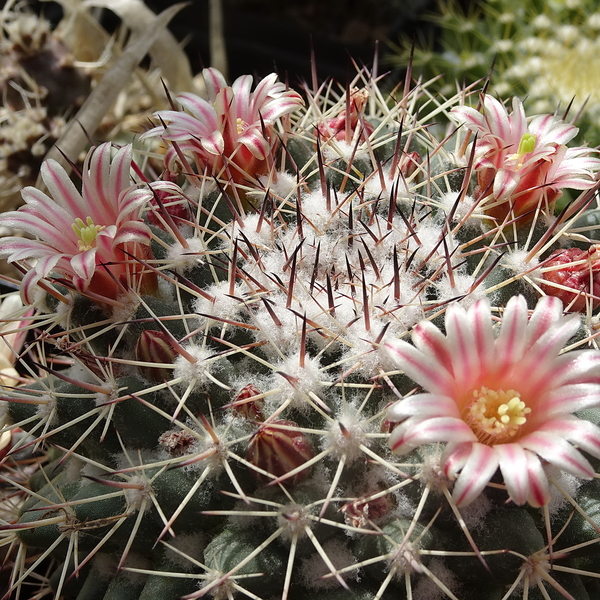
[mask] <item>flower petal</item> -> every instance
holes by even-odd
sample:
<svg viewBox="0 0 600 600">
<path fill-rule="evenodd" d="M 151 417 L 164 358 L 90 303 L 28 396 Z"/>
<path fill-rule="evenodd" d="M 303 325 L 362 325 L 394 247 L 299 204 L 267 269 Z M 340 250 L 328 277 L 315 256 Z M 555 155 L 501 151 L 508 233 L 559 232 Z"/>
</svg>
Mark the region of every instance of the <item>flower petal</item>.
<svg viewBox="0 0 600 600">
<path fill-rule="evenodd" d="M 449 397 L 430 394 L 417 394 L 405 398 L 396 402 L 387 409 L 386 419 L 393 422 L 399 422 L 411 416 L 429 417 L 432 416 L 447 416 L 455 418 L 460 418 L 460 413 L 456 404 L 455 400 Z"/>
<path fill-rule="evenodd" d="M 475 435 L 462 419 L 447 417 L 436 417 L 423 419 L 418 417 L 413 417 L 405 421 L 393 429 L 390 435 L 389 444 L 392 451 L 399 454 L 405 454 L 413 449 L 428 443 L 445 441 L 457 443 L 477 440 Z"/>
<path fill-rule="evenodd" d="M 530 495 L 526 453 L 523 447 L 517 443 L 509 443 L 494 446 L 498 459 L 499 465 L 509 496 L 516 504 L 521 505 L 525 503 Z"/>
<path fill-rule="evenodd" d="M 417 383 L 432 392 L 437 394 L 446 395 L 452 395 L 454 388 L 454 380 L 447 370 L 427 356 L 406 342 L 399 340 L 391 340 L 384 344 L 384 345 L 394 363 L 408 375 L 412 379 Z"/>
<path fill-rule="evenodd" d="M 452 496 L 457 506 L 466 506 L 477 498 L 481 493 L 496 471 L 498 466 L 498 457 L 494 448 L 480 443 L 472 443 L 471 450 L 469 456 L 458 477 L 454 486 Z"/>
<path fill-rule="evenodd" d="M 559 436 L 542 431 L 536 431 L 520 439 L 519 443 L 526 449 L 536 453 L 545 460 L 558 468 L 571 474 L 577 477 L 588 479 L 594 477 L 594 470 L 587 459 L 568 442 Z"/>
</svg>

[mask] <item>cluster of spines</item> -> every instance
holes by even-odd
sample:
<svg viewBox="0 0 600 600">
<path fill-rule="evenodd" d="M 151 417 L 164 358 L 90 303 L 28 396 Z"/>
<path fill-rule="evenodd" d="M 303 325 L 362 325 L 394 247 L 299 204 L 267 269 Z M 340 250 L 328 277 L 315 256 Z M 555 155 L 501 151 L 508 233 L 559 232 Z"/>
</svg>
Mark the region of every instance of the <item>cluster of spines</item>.
<svg viewBox="0 0 600 600">
<path fill-rule="evenodd" d="M 437 448 L 395 463 L 384 443 L 391 424 L 382 423 L 385 406 L 415 386 L 394 370 L 379 347 L 385 335 L 404 336 L 421 317 L 437 318 L 449 302 L 476 297 L 490 287 L 511 295 L 529 273 L 527 264 L 565 237 L 560 219 L 551 228 L 537 224 L 523 233 L 510 224 L 485 223 L 476 205 L 460 216 L 458 202 L 469 196 L 469 166 L 457 168 L 449 151 L 425 128 L 424 112 L 436 119 L 450 105 L 417 86 L 390 108 L 373 81 L 363 74 L 374 104 L 363 117 L 374 129 L 368 138 L 357 135 L 345 158 L 330 154 L 334 142 L 321 139 L 312 126 L 340 112 L 347 102 L 331 100 L 331 88 L 309 99 L 309 109 L 282 138 L 281 160 L 292 164 L 291 174 L 273 172 L 257 191 L 262 207 L 253 214 L 219 187 L 193 201 L 187 241 L 166 208 L 173 202 L 188 205 L 186 198 L 157 199 L 157 212 L 166 232 L 155 230 L 154 260 L 145 265 L 160 278 L 161 296 L 116 302 L 112 313 L 81 297 L 55 315 L 35 317 L 44 333 L 30 349 L 29 371 L 40 382 L 7 395 L 11 419 L 32 436 L 21 445 L 39 449 L 48 444 L 58 459 L 39 470 L 16 523 L 6 524 L 4 545 L 16 554 L 10 588 L 17 591 L 50 561 L 58 560 L 56 572 L 44 585 L 84 598 L 90 588 L 67 592 L 77 579 L 98 581 L 106 599 L 121 586 L 131 587 L 141 599 L 164 595 L 227 598 L 237 593 L 255 598 L 320 596 L 330 583 L 341 597 L 384 598 L 406 592 L 408 598 L 442 596 L 468 598 L 475 580 L 492 574 L 498 598 L 512 598 L 545 583 L 560 591 L 560 575 L 547 573 L 563 535 L 575 547 L 574 520 L 591 535 L 584 541 L 594 547 L 597 527 L 592 506 L 572 517 L 569 506 L 558 513 L 564 528 L 557 537 L 548 512 L 538 517 L 526 509 L 500 509 L 507 496 L 495 484 L 480 502 L 482 514 L 462 515 L 450 500 L 447 483 L 436 466 Z M 516 247 L 533 255 L 524 266 L 497 277 L 497 268 Z M 516 545 L 506 536 L 490 548 L 486 528 L 499 533 L 510 526 L 528 531 Z M 593 572 L 594 552 L 583 555 L 584 572 Z M 310 582 L 313 565 L 324 566 L 322 580 Z M 45 548 L 29 563 L 26 547 Z M 254 522 L 267 523 L 268 535 L 256 534 Z M 57 367 L 62 356 L 74 363 L 66 372 Z M 421 120 L 410 121 L 421 96 Z M 149 546 L 155 547 L 150 561 L 143 555 Z M 577 572 L 567 565 L 567 575 L 577 580 Z M 110 584 L 111 568 L 121 573 Z"/>
</svg>

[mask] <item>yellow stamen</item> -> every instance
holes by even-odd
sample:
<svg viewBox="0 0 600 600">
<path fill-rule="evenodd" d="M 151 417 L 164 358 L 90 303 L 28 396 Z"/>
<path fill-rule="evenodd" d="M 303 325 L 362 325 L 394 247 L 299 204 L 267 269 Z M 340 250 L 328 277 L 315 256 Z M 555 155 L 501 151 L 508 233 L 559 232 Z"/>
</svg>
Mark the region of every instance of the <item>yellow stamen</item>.
<svg viewBox="0 0 600 600">
<path fill-rule="evenodd" d="M 92 218 L 87 216 L 85 224 L 81 218 L 76 218 L 75 222 L 72 225 L 73 230 L 79 239 L 79 251 L 83 252 L 92 249 L 96 238 L 99 232 L 106 228 L 106 226 L 94 225 Z"/>
<path fill-rule="evenodd" d="M 527 416 L 531 411 L 521 399 L 520 394 L 513 390 L 495 390 L 482 387 L 472 393 L 473 399 L 468 406 L 465 420 L 477 437 L 480 442 L 488 444 L 506 443 L 517 435 L 521 427 L 527 422 Z"/>
<path fill-rule="evenodd" d="M 237 135 L 241 135 L 247 127 L 247 123 L 240 118 L 237 118 L 236 124 L 237 126 Z"/>
</svg>

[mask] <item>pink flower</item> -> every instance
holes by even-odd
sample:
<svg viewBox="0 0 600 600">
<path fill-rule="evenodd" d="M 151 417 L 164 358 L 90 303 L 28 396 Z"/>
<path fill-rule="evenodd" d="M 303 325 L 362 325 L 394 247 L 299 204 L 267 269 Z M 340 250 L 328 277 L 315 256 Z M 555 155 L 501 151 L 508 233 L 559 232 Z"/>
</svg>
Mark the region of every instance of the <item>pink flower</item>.
<svg viewBox="0 0 600 600">
<path fill-rule="evenodd" d="M 131 287 L 142 280 L 133 277 L 143 269 L 130 255 L 143 259 L 149 256 L 150 230 L 141 219 L 141 210 L 153 194 L 149 188 L 139 189 L 132 185 L 130 178 L 131 146 L 122 147 L 111 159 L 111 146 L 107 143 L 89 151 L 84 163 L 82 193 L 78 191 L 63 168 L 56 161 L 48 160 L 41 166 L 41 176 L 51 196 L 33 187 L 25 187 L 21 192 L 25 203 L 19 210 L 8 212 L 0 217 L 0 225 L 20 230 L 38 238 L 34 240 L 18 237 L 8 237 L 0 240 L 0 254 L 8 257 L 9 262 L 31 259 L 35 259 L 35 264 L 24 277 L 21 288 L 24 300 L 29 303 L 33 300 L 33 290 L 38 281 L 53 272 L 64 276 L 79 292 L 84 290 L 112 299 L 124 292 L 118 281 Z"/>
<path fill-rule="evenodd" d="M 209 175 L 221 176 L 239 183 L 255 175 L 265 173 L 267 166 L 266 160 L 271 151 L 273 125 L 278 118 L 293 111 L 302 104 L 302 99 L 294 90 L 286 90 L 285 84 L 277 81 L 277 76 L 273 73 L 262 79 L 251 93 L 253 79 L 251 75 L 241 76 L 229 87 L 221 73 L 212 67 L 202 70 L 207 90 L 207 100 L 191 93 L 182 93 L 175 98 L 184 110 L 178 111 L 173 110 L 157 111 L 154 116 L 164 123 L 143 134 L 142 139 L 159 136 L 165 140 L 176 142 L 180 149 L 193 154 L 201 175 L 207 170 Z M 171 171 L 176 169 L 172 166 L 178 155 L 171 149 L 167 155 L 167 165 Z"/>
<path fill-rule="evenodd" d="M 466 106 L 455 107 L 451 112 L 455 120 L 477 134 L 474 165 L 477 175 L 478 193 L 481 198 L 491 198 L 486 212 L 502 221 L 508 214 L 515 217 L 531 212 L 530 221 L 538 204 L 551 209 L 560 196 L 562 188 L 589 189 L 595 184 L 595 174 L 600 168 L 600 159 L 590 156 L 595 150 L 584 147 L 567 148 L 565 144 L 577 134 L 578 129 L 549 114 L 536 116 L 528 124 L 521 100 L 513 97 L 513 112 L 509 115 L 504 105 L 491 96 L 486 95 L 483 104 L 483 113 Z"/>
<path fill-rule="evenodd" d="M 596 457 L 600 457 L 600 428 L 571 413 L 600 405 L 600 352 L 592 350 L 573 351 L 558 355 L 564 344 L 578 329 L 581 320 L 575 315 L 563 316 L 561 301 L 553 297 L 541 297 L 529 321 L 526 300 L 519 295 L 508 302 L 496 338 L 492 325 L 490 306 L 487 300 L 479 300 L 467 311 L 454 303 L 446 312 L 446 336 L 429 321 L 420 322 L 413 331 L 413 345 L 399 340 L 386 343 L 389 353 L 404 372 L 427 391 L 399 400 L 388 409 L 387 420 L 399 423 L 390 434 L 389 445 L 394 452 L 403 454 L 427 443 L 448 442 L 440 460 L 447 478 L 455 479 L 453 497 L 458 506 L 472 502 L 482 491 L 499 467 L 510 498 L 517 504 L 545 505 L 550 499 L 549 484 L 543 465 L 547 462 L 564 471 L 585 479 L 594 477 L 594 470 L 588 461 L 571 443 Z"/>
</svg>

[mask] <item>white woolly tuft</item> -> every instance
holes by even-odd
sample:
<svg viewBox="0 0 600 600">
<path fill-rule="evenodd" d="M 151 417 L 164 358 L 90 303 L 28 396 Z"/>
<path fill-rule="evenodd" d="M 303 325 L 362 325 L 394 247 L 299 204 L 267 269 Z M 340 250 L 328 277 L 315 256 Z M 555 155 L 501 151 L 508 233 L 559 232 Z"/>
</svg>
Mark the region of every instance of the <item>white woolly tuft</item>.
<svg viewBox="0 0 600 600">
<path fill-rule="evenodd" d="M 329 430 L 323 439 L 323 444 L 324 448 L 329 448 L 332 452 L 332 456 L 337 458 L 346 457 L 346 463 L 351 464 L 364 455 L 360 446 L 369 446 L 369 441 L 366 434 L 368 430 L 368 423 L 352 410 L 352 407 L 347 407 L 346 411 L 336 416 L 335 420 L 331 424 Z"/>
<path fill-rule="evenodd" d="M 266 398 L 268 408 L 279 405 L 287 401 L 291 401 L 291 406 L 305 411 L 309 410 L 308 397 L 311 392 L 318 396 L 328 381 L 327 375 L 321 370 L 319 360 L 306 355 L 304 367 L 299 364 L 298 354 L 290 356 L 276 366 L 272 379 L 271 389 L 278 387 L 279 392 Z M 284 373 L 287 377 L 280 374 Z"/>
<path fill-rule="evenodd" d="M 439 200 L 439 203 L 443 210 L 446 216 L 452 214 L 454 222 L 461 222 L 461 228 L 474 229 L 481 230 L 483 214 L 476 209 L 477 203 L 473 197 L 465 194 L 462 199 L 457 202 L 460 193 L 452 191 L 443 194 Z"/>
<path fill-rule="evenodd" d="M 202 257 L 206 252 L 206 248 L 203 240 L 197 237 L 193 237 L 186 240 L 189 247 L 185 248 L 178 242 L 174 242 L 169 249 L 166 260 L 178 274 L 183 274 L 188 270 L 197 265 L 202 263 Z"/>
<path fill-rule="evenodd" d="M 553 467 L 548 466 L 547 469 L 565 492 L 573 498 L 575 498 L 580 487 L 585 481 L 565 472 L 560 471 Z M 568 500 L 556 486 L 552 485 L 550 487 L 551 499 L 547 506 L 551 518 L 559 515 L 561 509 L 571 506 Z"/>
<path fill-rule="evenodd" d="M 469 530 L 474 530 L 480 527 L 485 527 L 485 518 L 489 511 L 493 508 L 491 500 L 484 494 L 480 494 L 475 501 L 466 506 L 460 508 L 460 513 L 465 522 Z"/>
<path fill-rule="evenodd" d="M 196 568 L 194 564 L 195 557 L 201 556 L 207 542 L 203 533 L 198 533 L 188 534 L 179 532 L 177 536 L 169 540 L 169 546 L 165 546 L 165 557 L 175 568 L 180 569 L 184 572 L 191 572 Z"/>
<path fill-rule="evenodd" d="M 217 372 L 219 367 L 215 361 L 210 360 L 215 351 L 194 345 L 190 345 L 185 348 L 187 352 L 195 358 L 197 362 L 191 362 L 183 356 L 179 356 L 175 361 L 175 368 L 173 374 L 173 379 L 181 379 L 181 385 L 188 387 L 190 386 L 203 388 L 213 381 L 210 376 L 213 371 Z"/>
<path fill-rule="evenodd" d="M 241 311 L 244 307 L 243 302 L 235 298 L 242 298 L 244 294 L 244 286 L 238 284 L 234 287 L 233 294 L 230 294 L 230 289 L 229 282 L 218 282 L 207 288 L 206 293 L 214 297 L 214 301 L 200 296 L 194 303 L 193 311 L 202 315 L 211 315 L 214 319 L 214 324 L 218 326 L 223 325 L 218 321 L 221 319 L 234 320 L 239 317 Z M 210 320 L 208 317 L 200 316 L 200 321 Z"/>
<path fill-rule="evenodd" d="M 523 275 L 527 273 L 530 277 L 540 277 L 541 275 L 537 268 L 539 261 L 539 257 L 535 256 L 528 260 L 527 261 L 528 250 L 521 248 L 515 250 L 506 254 L 502 260 L 502 265 L 511 271 L 516 275 Z"/>
<path fill-rule="evenodd" d="M 133 484 L 140 487 L 134 488 L 124 488 L 124 496 L 127 503 L 127 507 L 129 511 L 139 511 L 143 507 L 145 512 L 151 509 L 153 505 L 151 499 L 151 493 L 152 489 L 150 481 L 145 475 L 135 475 L 128 480 L 127 484 Z"/>
<path fill-rule="evenodd" d="M 366 144 L 362 143 L 356 149 L 356 142 L 352 142 L 349 144 L 342 140 L 338 140 L 331 138 L 328 142 L 321 147 L 323 158 L 327 161 L 334 161 L 341 158 L 347 162 L 354 156 L 354 161 L 359 160 L 368 160 L 369 158 L 368 150 Z"/>
<path fill-rule="evenodd" d="M 36 412 L 43 422 L 47 422 L 50 427 L 55 426 L 58 422 L 56 411 L 57 401 L 55 394 L 51 393 L 39 397 L 36 409 Z"/>
<path fill-rule="evenodd" d="M 295 175 L 284 171 L 277 171 L 274 176 L 260 176 L 259 180 L 263 187 L 279 199 L 283 200 L 287 199 L 295 193 L 297 186 L 297 179 Z"/>
</svg>

